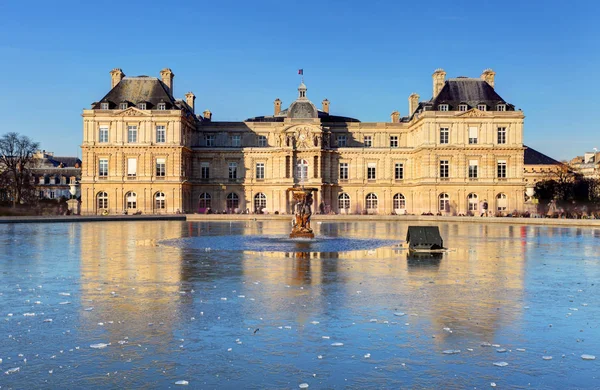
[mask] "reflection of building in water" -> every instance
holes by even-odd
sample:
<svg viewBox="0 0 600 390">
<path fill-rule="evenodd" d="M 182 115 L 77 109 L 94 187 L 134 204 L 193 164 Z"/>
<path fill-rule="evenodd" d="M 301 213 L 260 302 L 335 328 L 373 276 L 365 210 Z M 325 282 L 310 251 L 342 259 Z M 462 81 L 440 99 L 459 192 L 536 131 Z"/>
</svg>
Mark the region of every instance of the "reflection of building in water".
<svg viewBox="0 0 600 390">
<path fill-rule="evenodd" d="M 81 223 L 81 306 L 95 308 L 82 315 L 83 328 L 95 334 L 99 332 L 97 323 L 102 322 L 106 325 L 101 329 L 109 332 L 113 343 L 125 336 L 132 337 L 148 337 L 148 323 L 154 323 L 156 333 L 170 333 L 177 320 L 177 312 L 182 300 L 192 299 L 180 294 L 182 251 L 177 248 L 157 246 L 156 241 L 161 239 L 181 236 L 184 225 L 179 222 L 164 223 L 144 222 L 109 222 L 105 223 Z M 109 325 L 107 321 L 113 321 L 115 325 Z"/>
</svg>

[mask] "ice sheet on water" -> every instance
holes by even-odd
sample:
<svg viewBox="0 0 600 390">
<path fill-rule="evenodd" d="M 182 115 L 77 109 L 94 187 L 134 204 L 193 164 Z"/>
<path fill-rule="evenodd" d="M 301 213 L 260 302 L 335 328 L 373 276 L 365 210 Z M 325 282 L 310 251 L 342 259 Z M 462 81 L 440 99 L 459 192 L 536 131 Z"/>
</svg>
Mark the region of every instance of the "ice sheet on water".
<svg viewBox="0 0 600 390">
<path fill-rule="evenodd" d="M 321 323 L 318 321 L 311 321 L 311 324 L 315 325 Z"/>
<path fill-rule="evenodd" d="M 9 370 L 5 371 L 5 374 L 8 375 L 16 373 L 20 371 L 20 367 L 14 367 L 16 368 L 7 369 Z"/>
<path fill-rule="evenodd" d="M 97 344 L 92 344 L 91 343 L 90 348 L 97 349 L 102 349 L 110 345 L 110 343 L 95 343 Z"/>
<path fill-rule="evenodd" d="M 184 380 L 178 380 L 180 381 L 176 381 L 175 384 L 178 385 L 188 385 L 189 383 L 188 381 Z"/>
<path fill-rule="evenodd" d="M 62 292 L 60 293 L 59 294 L 59 295 L 64 296 L 71 296 L 71 294 L 66 292 Z"/>
<path fill-rule="evenodd" d="M 585 354 L 581 355 L 581 357 L 583 360 L 594 360 L 597 358 L 594 355 Z"/>
<path fill-rule="evenodd" d="M 299 388 L 304 389 L 309 387 L 310 386 L 306 383 L 301 383 L 300 385 L 299 383 Z"/>
<path fill-rule="evenodd" d="M 516 351 L 520 352 L 524 352 L 527 350 L 523 348 L 516 348 Z"/>
<path fill-rule="evenodd" d="M 63 302 L 60 302 L 59 305 L 68 305 L 72 303 L 68 301 L 67 301 Z"/>
<path fill-rule="evenodd" d="M 343 346 L 344 344 L 340 342 L 335 342 L 330 345 L 336 347 L 340 346 Z"/>
<path fill-rule="evenodd" d="M 449 354 L 449 355 L 453 354 L 457 354 L 461 352 L 461 350 L 454 350 L 450 349 L 452 350 L 445 350 L 444 349 L 443 354 Z"/>
<path fill-rule="evenodd" d="M 35 316 L 37 314 L 33 313 L 24 313 L 23 316 L 27 317 L 31 316 Z"/>
<path fill-rule="evenodd" d="M 508 351 L 504 348 L 498 348 L 496 351 L 499 353 L 504 353 Z"/>
<path fill-rule="evenodd" d="M 395 311 L 394 316 L 402 317 L 400 316 L 405 316 L 406 314 L 402 312 L 396 312 Z"/>
<path fill-rule="evenodd" d="M 552 360 L 552 356 L 543 356 L 542 359 L 545 360 Z"/>
<path fill-rule="evenodd" d="M 494 366 L 503 367 L 508 366 L 508 364 L 509 363 L 501 361 L 503 362 L 494 362 L 493 364 Z"/>
</svg>

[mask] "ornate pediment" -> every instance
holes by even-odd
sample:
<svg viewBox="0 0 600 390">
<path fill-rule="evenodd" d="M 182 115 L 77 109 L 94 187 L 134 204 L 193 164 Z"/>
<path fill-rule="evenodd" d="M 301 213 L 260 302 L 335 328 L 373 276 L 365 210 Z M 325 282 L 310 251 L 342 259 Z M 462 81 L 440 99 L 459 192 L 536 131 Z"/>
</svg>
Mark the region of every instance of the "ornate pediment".
<svg viewBox="0 0 600 390">
<path fill-rule="evenodd" d="M 319 127 L 303 125 L 296 125 L 298 126 L 293 126 L 281 132 L 277 137 L 276 141 L 278 147 L 291 147 L 295 149 L 299 149 L 320 148 L 322 145 L 322 131 Z"/>
<path fill-rule="evenodd" d="M 458 114 L 455 116 L 462 117 L 485 117 L 486 115 L 487 114 L 483 111 L 476 109 L 478 108 L 474 108 L 472 109 L 467 111 L 463 113 Z"/>
<path fill-rule="evenodd" d="M 121 115 L 126 116 L 149 116 L 152 114 L 133 107 L 131 107 L 121 112 Z"/>
</svg>

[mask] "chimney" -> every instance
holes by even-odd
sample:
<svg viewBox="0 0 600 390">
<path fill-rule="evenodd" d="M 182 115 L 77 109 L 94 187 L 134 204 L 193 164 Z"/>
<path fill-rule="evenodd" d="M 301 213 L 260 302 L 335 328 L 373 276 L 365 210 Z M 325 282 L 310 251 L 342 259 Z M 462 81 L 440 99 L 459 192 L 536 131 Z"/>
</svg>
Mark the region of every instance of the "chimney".
<svg viewBox="0 0 600 390">
<path fill-rule="evenodd" d="M 111 89 L 115 87 L 125 76 L 125 75 L 120 68 L 115 68 L 110 72 L 111 78 Z"/>
<path fill-rule="evenodd" d="M 192 92 L 189 92 L 185 94 L 186 102 L 190 107 L 192 111 L 193 114 L 195 110 L 195 101 L 196 97 L 195 96 Z"/>
<path fill-rule="evenodd" d="M 413 93 L 409 96 L 408 101 L 409 99 L 409 116 L 412 116 L 415 112 L 418 106 L 420 97 L 417 93 Z"/>
<path fill-rule="evenodd" d="M 168 68 L 166 68 L 160 71 L 160 73 L 162 82 L 169 88 L 169 92 L 173 95 L 173 85 L 174 73 Z"/>
<path fill-rule="evenodd" d="M 281 100 L 278 98 L 276 98 L 274 102 L 274 116 L 276 116 L 280 113 L 281 109 Z"/>
<path fill-rule="evenodd" d="M 495 73 L 492 69 L 488 68 L 483 71 L 480 77 L 481 79 L 485 81 L 493 88 L 494 88 Z"/>
<path fill-rule="evenodd" d="M 445 82 L 446 73 L 443 69 L 439 68 L 437 69 L 436 69 L 432 76 L 433 80 L 433 98 L 435 98 L 439 93 L 443 87 Z"/>
<path fill-rule="evenodd" d="M 207 109 L 207 110 L 204 111 L 203 114 L 204 119 L 210 121 L 212 117 L 212 115 L 211 111 Z"/>
<path fill-rule="evenodd" d="M 322 102 L 322 111 L 328 114 L 329 114 L 329 107 L 330 103 L 328 99 L 324 99 Z"/>
<path fill-rule="evenodd" d="M 391 113 L 391 122 L 394 123 L 399 123 L 400 121 L 400 113 L 397 111 L 395 111 Z"/>
</svg>

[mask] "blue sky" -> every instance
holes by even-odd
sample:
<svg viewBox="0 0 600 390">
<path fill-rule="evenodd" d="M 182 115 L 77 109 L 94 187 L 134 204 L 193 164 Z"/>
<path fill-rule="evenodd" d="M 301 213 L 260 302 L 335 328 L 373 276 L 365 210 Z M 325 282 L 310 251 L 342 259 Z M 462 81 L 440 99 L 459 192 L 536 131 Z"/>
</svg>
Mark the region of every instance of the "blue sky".
<svg viewBox="0 0 600 390">
<path fill-rule="evenodd" d="M 81 110 L 107 93 L 110 87 L 109 71 L 118 66 L 129 76 L 142 75 L 158 76 L 161 68 L 169 67 L 175 72 L 174 91 L 178 99 L 191 89 L 196 95 L 197 111 L 211 109 L 214 120 L 235 121 L 258 115 L 272 114 L 272 101 L 279 96 L 285 108 L 296 98 L 298 81 L 297 68 L 304 68 L 309 97 L 318 107 L 325 97 L 331 101 L 331 113 L 356 117 L 363 121 L 389 121 L 389 114 L 396 109 L 406 116 L 408 109 L 407 96 L 416 91 L 424 101 L 432 96 L 431 75 L 436 68 L 444 68 L 450 77 L 463 76 L 478 77 L 488 66 L 496 71 L 496 92 L 525 112 L 525 144 L 558 159 L 568 159 L 600 145 L 600 126 L 597 122 L 600 56 L 599 1 L 434 1 L 427 2 L 326 0 L 284 1 L 253 1 L 147 2 L 0 1 L 0 71 L 3 77 L 0 89 L 0 114 L 5 132 L 16 131 L 40 142 L 42 147 L 59 155 L 79 155 L 82 132 Z"/>
</svg>

